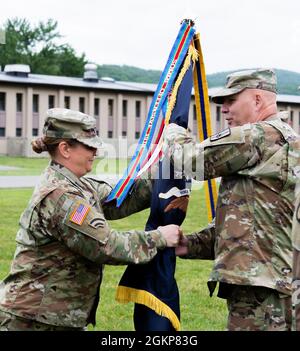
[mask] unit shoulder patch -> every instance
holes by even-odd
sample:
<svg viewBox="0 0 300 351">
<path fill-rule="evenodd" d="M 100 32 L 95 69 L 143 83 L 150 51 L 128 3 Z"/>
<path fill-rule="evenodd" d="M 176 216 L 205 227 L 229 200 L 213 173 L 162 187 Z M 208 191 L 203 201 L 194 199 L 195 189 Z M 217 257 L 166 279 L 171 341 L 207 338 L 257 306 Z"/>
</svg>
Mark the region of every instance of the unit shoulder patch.
<svg viewBox="0 0 300 351">
<path fill-rule="evenodd" d="M 88 236 L 91 238 L 96 240 L 102 244 L 104 244 L 108 241 L 109 237 L 110 230 L 102 212 L 98 209 L 89 204 L 88 202 L 83 199 L 76 199 L 72 204 L 69 209 L 63 221 L 63 223 L 69 228 L 65 228 L 64 234 L 72 236 L 75 234 L 72 230 L 75 230 L 76 235 L 81 234 Z"/>
<path fill-rule="evenodd" d="M 100 228 L 104 228 L 105 224 L 105 220 L 104 218 L 96 217 L 97 218 L 93 218 L 89 221 L 88 225 L 96 229 Z"/>
<path fill-rule="evenodd" d="M 210 139 L 211 142 L 221 139 L 230 135 L 231 135 L 231 131 L 230 128 L 228 128 L 211 136 Z"/>
</svg>

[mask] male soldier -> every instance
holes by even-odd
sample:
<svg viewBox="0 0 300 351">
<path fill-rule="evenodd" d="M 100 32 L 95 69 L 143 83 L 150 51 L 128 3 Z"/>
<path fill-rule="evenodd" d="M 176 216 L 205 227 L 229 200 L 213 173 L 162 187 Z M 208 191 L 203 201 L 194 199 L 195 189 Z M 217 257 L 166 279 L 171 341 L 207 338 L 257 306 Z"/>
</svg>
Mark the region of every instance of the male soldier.
<svg viewBox="0 0 300 351">
<path fill-rule="evenodd" d="M 214 265 L 208 284 L 211 295 L 219 281 L 218 297 L 226 298 L 229 312 L 227 330 L 291 330 L 291 294 L 292 260 L 291 228 L 294 208 L 294 190 L 296 178 L 293 172 L 296 161 L 291 145 L 297 136 L 293 130 L 282 118 L 287 114 L 277 113 L 276 96 L 276 76 L 272 69 L 258 69 L 233 73 L 227 77 L 226 87 L 211 98 L 214 102 L 222 105 L 222 112 L 228 122 L 229 128 L 212 136 L 201 143 L 194 143 L 184 128 L 170 124 L 166 130 L 165 141 L 178 171 L 182 165 L 187 176 L 208 179 L 222 177 L 220 185 L 215 219 L 208 227 L 198 232 L 186 236 L 176 250 L 178 255 L 187 258 L 214 259 Z M 196 169 L 196 163 L 203 160 L 203 169 Z"/>
<path fill-rule="evenodd" d="M 293 221 L 292 237 L 293 249 L 293 272 L 292 295 L 292 299 L 294 310 L 294 321 L 293 328 L 298 331 L 300 331 L 300 170 L 299 163 L 295 169 L 295 173 L 297 174 L 298 178 L 295 193 L 296 200 L 295 205 L 295 209 Z M 298 146 L 300 150 L 300 140 L 298 140 Z"/>
<path fill-rule="evenodd" d="M 102 278 L 103 264 L 124 264 L 149 262 L 156 254 L 158 249 L 162 249 L 167 246 L 174 246 L 178 243 L 180 232 L 179 227 L 175 225 L 163 226 L 151 231 L 136 230 L 126 231 L 117 231 L 110 228 L 106 219 L 119 219 L 146 208 L 150 205 L 152 185 L 150 180 L 141 179 L 136 182 L 130 195 L 118 209 L 114 203 L 106 203 L 105 200 L 112 188 L 103 181 L 98 181 L 84 177 L 91 169 L 98 147 L 101 147 L 101 139 L 96 135 L 94 118 L 76 111 L 58 108 L 48 110 L 42 137 L 33 142 L 34 152 L 48 151 L 51 157 L 51 162 L 42 175 L 29 203 L 20 220 L 20 228 L 16 236 L 17 247 L 9 276 L 0 284 L 0 330 L 83 330 L 88 323 L 95 324 L 95 316 L 99 298 L 99 290 Z"/>
</svg>

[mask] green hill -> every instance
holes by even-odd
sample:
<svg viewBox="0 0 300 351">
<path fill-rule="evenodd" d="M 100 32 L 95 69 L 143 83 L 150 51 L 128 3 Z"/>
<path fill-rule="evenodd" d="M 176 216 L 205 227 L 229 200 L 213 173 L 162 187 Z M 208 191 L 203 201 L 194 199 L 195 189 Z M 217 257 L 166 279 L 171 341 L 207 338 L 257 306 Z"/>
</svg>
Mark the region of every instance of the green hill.
<svg viewBox="0 0 300 351">
<path fill-rule="evenodd" d="M 99 77 L 110 77 L 120 81 L 142 82 L 147 83 L 158 83 L 162 71 L 154 70 L 148 70 L 126 65 L 118 66 L 120 65 L 98 65 L 98 73 Z M 300 90 L 297 89 L 300 85 L 300 73 L 286 70 L 279 69 L 275 69 L 277 75 L 278 85 L 278 93 L 283 94 L 300 95 Z M 207 75 L 208 85 L 210 87 L 214 87 L 223 86 L 226 80 L 226 76 L 234 71 L 227 71 Z"/>
<path fill-rule="evenodd" d="M 300 90 L 297 89 L 300 85 L 300 73 L 295 72 L 286 70 L 279 69 L 275 69 L 276 75 L 277 75 L 277 79 L 278 93 L 283 94 L 300 95 Z M 234 71 L 229 71 L 225 72 L 221 72 L 213 74 L 207 75 L 208 84 L 210 88 L 211 87 L 223 86 L 226 80 L 226 76 Z"/>
<path fill-rule="evenodd" d="M 158 83 L 162 71 L 154 70 L 148 70 L 131 66 L 123 65 L 122 66 L 116 65 L 98 65 L 98 77 L 110 77 L 116 80 L 121 81 L 141 82 L 144 83 Z"/>
</svg>

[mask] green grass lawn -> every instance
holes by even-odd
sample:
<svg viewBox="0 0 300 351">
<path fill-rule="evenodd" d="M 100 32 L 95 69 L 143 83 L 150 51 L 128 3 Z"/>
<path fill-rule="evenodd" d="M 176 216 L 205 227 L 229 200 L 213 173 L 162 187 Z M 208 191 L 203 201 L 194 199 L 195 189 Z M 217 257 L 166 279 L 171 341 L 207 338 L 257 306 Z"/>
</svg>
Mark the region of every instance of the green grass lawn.
<svg viewBox="0 0 300 351">
<path fill-rule="evenodd" d="M 177 259 L 176 277 L 180 292 L 181 306 L 181 327 L 182 331 L 209 330 L 224 330 L 226 322 L 226 306 L 225 301 L 214 297 L 210 298 L 206 284 L 211 268 L 212 262 L 208 261 Z M 97 315 L 97 325 L 94 330 L 120 330 L 129 331 L 134 330 L 132 319 L 133 303 L 125 304 L 118 304 L 114 299 L 116 288 L 126 266 L 105 266 L 104 277 L 101 287 L 101 297 Z M 1 249 L 0 254 L 0 279 L 3 279 L 8 272 L 15 248 L 15 237 L 18 226 L 18 222 L 20 215 L 25 208 L 33 189 L 0 189 L 0 207 L 1 211 L 0 232 Z M 186 220 L 183 225 L 184 232 L 188 233 L 196 230 L 206 225 L 206 214 L 203 190 L 193 190 Z M 118 221 L 110 221 L 110 226 L 117 230 L 132 229 L 139 229 L 144 227 L 150 211 L 147 210 Z"/>
<path fill-rule="evenodd" d="M 0 176 L 6 176 L 11 175 L 18 176 L 40 175 L 44 168 L 48 165 L 49 161 L 49 157 L 38 158 L 14 157 L 0 156 L 0 166 L 5 166 L 16 167 L 19 169 L 13 170 L 0 170 Z M 125 159 L 117 159 L 97 158 L 94 162 L 93 167 L 92 174 L 100 174 L 105 173 L 122 174 L 126 168 L 129 160 Z"/>
</svg>

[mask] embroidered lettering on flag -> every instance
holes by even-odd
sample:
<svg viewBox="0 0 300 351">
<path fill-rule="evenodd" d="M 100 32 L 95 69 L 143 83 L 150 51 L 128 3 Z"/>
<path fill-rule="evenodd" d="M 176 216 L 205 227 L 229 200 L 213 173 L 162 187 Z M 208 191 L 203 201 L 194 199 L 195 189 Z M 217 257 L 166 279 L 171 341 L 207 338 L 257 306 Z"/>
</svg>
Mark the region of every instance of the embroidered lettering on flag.
<svg viewBox="0 0 300 351">
<path fill-rule="evenodd" d="M 81 225 L 86 217 L 91 208 L 92 207 L 80 203 L 75 209 L 71 215 L 70 217 L 70 221 L 78 225 Z"/>
</svg>

